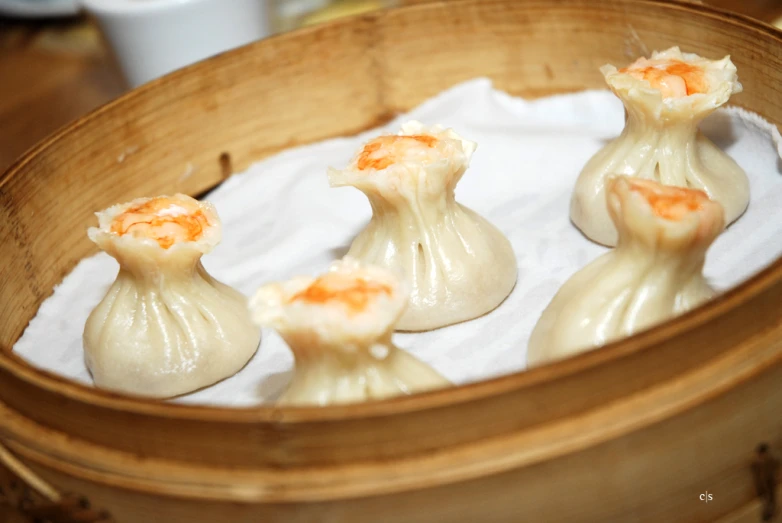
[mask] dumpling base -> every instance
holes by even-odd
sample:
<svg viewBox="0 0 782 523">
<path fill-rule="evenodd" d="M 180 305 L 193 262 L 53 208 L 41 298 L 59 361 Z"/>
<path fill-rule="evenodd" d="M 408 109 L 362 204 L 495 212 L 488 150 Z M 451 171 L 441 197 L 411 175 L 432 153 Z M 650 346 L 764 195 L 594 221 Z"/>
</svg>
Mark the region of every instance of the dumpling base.
<svg viewBox="0 0 782 523">
<path fill-rule="evenodd" d="M 97 387 L 118 392 L 154 398 L 168 398 L 193 392 L 231 376 L 243 368 L 258 349 L 262 331 L 253 324 L 246 306 L 246 299 L 242 294 L 210 277 L 199 263 L 196 274 L 186 279 L 161 285 L 139 280 L 128 271 L 122 270 L 104 298 L 90 315 L 85 325 L 84 336 L 85 361 Z"/>
<path fill-rule="evenodd" d="M 381 350 L 386 353 L 384 358 L 375 357 L 367 348 L 360 348 L 351 354 L 324 349 L 323 355 L 318 358 L 303 360 L 297 358 L 294 376 L 289 386 L 277 402 L 278 405 L 315 405 L 320 406 L 380 400 L 397 396 L 412 394 L 449 386 L 450 382 L 429 366 L 412 355 L 389 343 L 372 348 L 376 351 Z M 292 346 L 295 355 L 298 350 Z"/>
<path fill-rule="evenodd" d="M 397 325 L 397 331 L 426 331 L 477 318 L 493 310 L 503 302 L 514 288 L 517 278 L 516 258 L 511 243 L 495 226 L 473 211 L 453 201 L 444 212 L 423 213 L 414 220 L 406 220 L 401 216 L 388 216 L 377 209 L 367 228 L 354 240 L 348 255 L 369 264 L 377 265 L 401 272 L 410 285 L 411 293 L 407 308 Z"/>
</svg>

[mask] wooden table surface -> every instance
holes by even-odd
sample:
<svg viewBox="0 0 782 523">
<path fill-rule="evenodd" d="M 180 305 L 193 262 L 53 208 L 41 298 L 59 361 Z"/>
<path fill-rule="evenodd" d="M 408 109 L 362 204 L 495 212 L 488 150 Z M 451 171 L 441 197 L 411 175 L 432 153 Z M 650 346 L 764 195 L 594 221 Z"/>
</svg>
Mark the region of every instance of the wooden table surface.
<svg viewBox="0 0 782 523">
<path fill-rule="evenodd" d="M 77 17 L 63 20 L 29 21 L 0 18 L 0 172 L 35 143 L 62 126 L 123 93 L 127 89 L 121 76 L 101 42 L 98 32 L 86 19 Z M 773 24 L 782 14 L 782 0 L 706 0 L 708 4 L 736 11 Z M 421 3 L 429 0 L 401 0 L 403 4 Z"/>
</svg>

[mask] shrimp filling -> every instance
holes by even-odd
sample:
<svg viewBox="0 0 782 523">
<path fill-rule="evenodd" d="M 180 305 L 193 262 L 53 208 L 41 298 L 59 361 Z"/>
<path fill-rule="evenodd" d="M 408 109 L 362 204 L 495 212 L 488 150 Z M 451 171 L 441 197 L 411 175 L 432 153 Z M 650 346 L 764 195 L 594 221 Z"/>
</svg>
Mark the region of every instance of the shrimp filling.
<svg viewBox="0 0 782 523">
<path fill-rule="evenodd" d="M 440 158 L 435 149 L 438 142 L 438 138 L 428 135 L 411 135 L 407 136 L 382 136 L 375 139 L 366 144 L 357 159 L 357 170 L 366 170 L 370 169 L 381 170 L 401 161 L 408 161 L 429 164 Z"/>
<path fill-rule="evenodd" d="M 688 214 L 700 210 L 703 204 L 710 199 L 702 190 L 665 186 L 646 180 L 631 180 L 630 185 L 631 190 L 640 195 L 647 201 L 655 215 L 661 218 L 678 221 Z"/>
<path fill-rule="evenodd" d="M 619 72 L 628 74 L 640 80 L 647 80 L 652 87 L 659 90 L 665 98 L 676 98 L 688 96 L 694 94 L 702 94 L 708 92 L 708 86 L 703 69 L 701 67 L 677 60 L 669 60 L 640 58 L 628 67 L 619 70 Z"/>
<path fill-rule="evenodd" d="M 205 228 L 209 227 L 210 223 L 196 202 L 190 202 L 162 197 L 158 197 L 130 207 L 113 219 L 110 231 L 121 236 L 129 235 L 135 238 L 149 238 L 155 240 L 162 248 L 167 249 L 176 243 L 198 240 L 202 235 Z"/>
<path fill-rule="evenodd" d="M 337 303 L 343 305 L 352 313 L 357 313 L 365 310 L 370 301 L 381 295 L 391 296 L 392 290 L 390 286 L 360 278 L 350 278 L 337 274 L 329 273 L 315 280 L 310 286 L 291 297 L 288 302 L 301 301 L 312 304 L 322 304 Z"/>
</svg>

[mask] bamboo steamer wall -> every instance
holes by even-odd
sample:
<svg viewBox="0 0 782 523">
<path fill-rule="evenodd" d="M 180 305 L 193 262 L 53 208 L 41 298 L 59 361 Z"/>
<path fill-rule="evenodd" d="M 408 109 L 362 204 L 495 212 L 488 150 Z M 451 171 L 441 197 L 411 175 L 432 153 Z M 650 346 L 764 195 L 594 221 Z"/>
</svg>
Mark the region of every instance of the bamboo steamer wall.
<svg viewBox="0 0 782 523">
<path fill-rule="evenodd" d="M 174 192 L 201 193 L 252 162 L 292 146 L 367 129 L 461 81 L 485 75 L 511 94 L 530 97 L 604 86 L 598 68 L 605 63 L 619 64 L 672 45 L 713 57 L 731 54 L 746 90 L 733 101 L 782 124 L 782 37 L 769 26 L 717 10 L 676 2 L 597 0 L 470 1 L 427 4 L 355 18 L 276 37 L 211 59 L 147 85 L 94 112 L 34 148 L 0 179 L 0 346 L 0 460 L 18 479 L 0 495 L 30 514 L 57 521 L 171 522 L 322 522 L 713 521 L 760 521 L 762 510 L 772 511 L 773 459 L 755 452 L 762 442 L 779 455 L 782 440 L 782 261 L 706 306 L 662 326 L 597 351 L 528 372 L 466 386 L 377 403 L 320 409 L 221 409 L 164 404 L 92 390 L 29 367 L 10 350 L 41 303 L 80 258 L 94 251 L 84 232 L 95 210 L 138 196 Z M 714 497 L 708 504 L 698 498 L 708 490 Z"/>
</svg>

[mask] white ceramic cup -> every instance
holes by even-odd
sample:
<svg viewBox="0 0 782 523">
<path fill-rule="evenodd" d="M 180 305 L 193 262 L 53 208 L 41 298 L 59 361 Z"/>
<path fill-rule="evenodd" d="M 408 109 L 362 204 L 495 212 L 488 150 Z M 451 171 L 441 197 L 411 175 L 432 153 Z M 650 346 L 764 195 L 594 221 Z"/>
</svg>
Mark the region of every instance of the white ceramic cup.
<svg viewBox="0 0 782 523">
<path fill-rule="evenodd" d="M 134 87 L 172 71 L 219 53 L 265 37 L 269 34 L 269 0 L 82 0 L 83 7 L 97 22 L 129 84 Z"/>
</svg>

